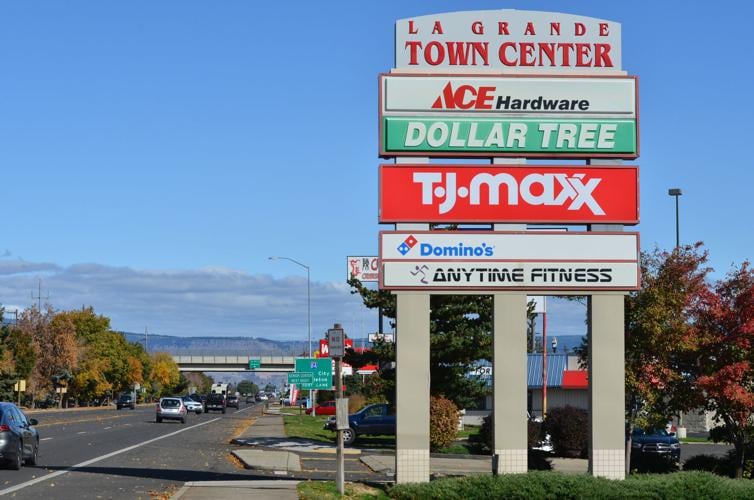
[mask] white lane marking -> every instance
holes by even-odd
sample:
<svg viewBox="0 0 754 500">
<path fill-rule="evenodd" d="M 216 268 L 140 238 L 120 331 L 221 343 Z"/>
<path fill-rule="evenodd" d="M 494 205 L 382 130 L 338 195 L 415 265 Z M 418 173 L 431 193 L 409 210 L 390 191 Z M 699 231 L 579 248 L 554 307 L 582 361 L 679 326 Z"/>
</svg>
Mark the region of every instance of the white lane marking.
<svg viewBox="0 0 754 500">
<path fill-rule="evenodd" d="M 47 437 L 45 438 L 41 438 L 40 441 L 45 441 L 54 439 L 51 437 Z"/>
<path fill-rule="evenodd" d="M 81 431 L 76 433 L 79 435 L 88 433 L 86 432 L 88 431 L 86 431 Z"/>
<path fill-rule="evenodd" d="M 112 428 L 112 426 L 107 426 L 106 428 L 105 426 L 103 430 L 107 430 Z"/>
<path fill-rule="evenodd" d="M 125 448 L 94 458 L 52 473 L 14 486 L 6 489 L 0 490 L 0 496 L 15 492 L 24 488 L 65 474 L 75 470 L 132 450 L 143 446 L 178 434 L 220 420 L 220 418 L 217 418 L 178 430 Z"/>
</svg>

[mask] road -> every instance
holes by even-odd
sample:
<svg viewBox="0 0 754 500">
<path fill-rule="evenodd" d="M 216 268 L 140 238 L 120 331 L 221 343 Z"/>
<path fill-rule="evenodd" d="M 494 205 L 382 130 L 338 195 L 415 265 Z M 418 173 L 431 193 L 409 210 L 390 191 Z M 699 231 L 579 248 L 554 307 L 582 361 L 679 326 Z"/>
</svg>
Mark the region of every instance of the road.
<svg viewBox="0 0 754 500">
<path fill-rule="evenodd" d="M 152 498 L 175 491 L 188 481 L 253 479 L 253 475 L 230 460 L 228 441 L 250 424 L 262 407 L 243 407 L 239 410 L 229 409 L 227 413 L 190 414 L 186 424 L 175 422 L 155 423 L 154 405 L 133 410 L 124 409 L 119 411 L 113 408 L 72 410 L 29 414 L 39 421 L 40 449 L 38 466 L 24 466 L 20 471 L 0 470 L 0 494 L 15 498 L 93 499 L 122 498 Z"/>
</svg>

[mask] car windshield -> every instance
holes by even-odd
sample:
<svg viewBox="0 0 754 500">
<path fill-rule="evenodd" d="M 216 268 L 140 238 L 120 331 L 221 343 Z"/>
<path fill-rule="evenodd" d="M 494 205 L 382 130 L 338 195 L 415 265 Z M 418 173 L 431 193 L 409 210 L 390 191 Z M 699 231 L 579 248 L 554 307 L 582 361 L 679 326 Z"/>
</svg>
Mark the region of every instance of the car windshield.
<svg viewBox="0 0 754 500">
<path fill-rule="evenodd" d="M 636 428 L 632 431 L 634 436 L 654 436 L 667 437 L 671 435 L 664 429 L 653 429 L 645 430 L 640 428 Z"/>
<path fill-rule="evenodd" d="M 161 401 L 161 407 L 166 408 L 173 408 L 180 407 L 181 403 L 180 400 L 176 399 L 165 399 Z"/>
</svg>

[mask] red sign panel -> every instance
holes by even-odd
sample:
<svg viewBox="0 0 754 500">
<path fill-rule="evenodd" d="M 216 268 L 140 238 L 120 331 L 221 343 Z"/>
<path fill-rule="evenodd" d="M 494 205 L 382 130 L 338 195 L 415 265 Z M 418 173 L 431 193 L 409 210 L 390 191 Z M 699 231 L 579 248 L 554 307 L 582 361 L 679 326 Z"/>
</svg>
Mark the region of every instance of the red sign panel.
<svg viewBox="0 0 754 500">
<path fill-rule="evenodd" d="M 319 339 L 319 357 L 321 358 L 326 357 L 330 357 L 330 353 L 329 349 L 328 340 L 326 339 Z M 349 338 L 345 338 L 344 345 L 345 349 L 353 349 L 353 339 Z"/>
<path fill-rule="evenodd" d="M 635 224 L 639 222 L 638 166 L 552 166 L 438 165 L 425 164 L 421 165 L 384 165 L 380 166 L 379 223 L 421 222 L 476 223 L 499 222 L 592 224 L 599 223 Z"/>
</svg>

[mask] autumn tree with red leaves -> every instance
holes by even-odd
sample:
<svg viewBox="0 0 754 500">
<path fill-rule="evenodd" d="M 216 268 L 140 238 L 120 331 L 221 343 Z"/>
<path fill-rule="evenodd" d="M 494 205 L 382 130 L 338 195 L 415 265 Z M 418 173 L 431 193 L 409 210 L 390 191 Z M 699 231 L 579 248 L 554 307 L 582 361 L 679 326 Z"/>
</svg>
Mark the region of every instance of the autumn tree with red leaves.
<svg viewBox="0 0 754 500">
<path fill-rule="evenodd" d="M 648 427 L 664 426 L 670 416 L 702 406 L 694 386 L 694 367 L 698 345 L 692 319 L 700 298 L 707 290 L 706 276 L 711 271 L 706 265 L 708 256 L 701 243 L 676 248 L 673 252 L 656 250 L 641 253 L 641 289 L 627 296 L 625 303 L 625 370 L 626 418 L 628 431 L 636 425 Z M 629 431 L 626 455 L 626 468 L 630 471 L 631 434 Z"/>
<path fill-rule="evenodd" d="M 754 272 L 747 261 L 739 267 L 729 272 L 725 279 L 719 281 L 703 295 L 696 312 L 696 321 L 693 329 L 700 342 L 698 369 L 700 373 L 696 382 L 705 399 L 707 409 L 715 412 L 721 424 L 710 433 L 714 440 L 733 443 L 736 453 L 736 478 L 742 478 L 746 449 L 754 444 Z"/>
</svg>

